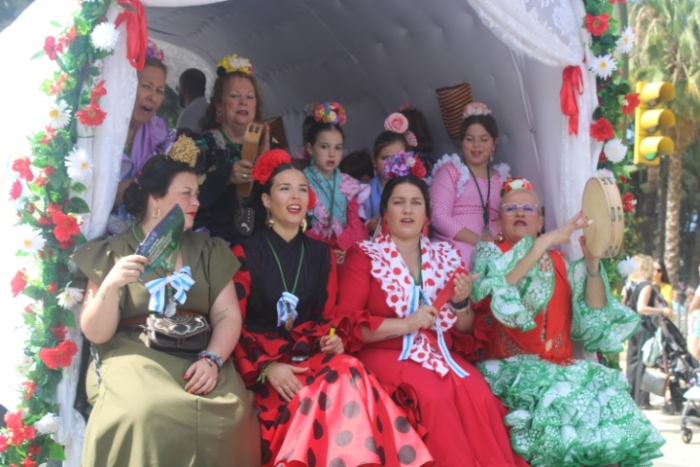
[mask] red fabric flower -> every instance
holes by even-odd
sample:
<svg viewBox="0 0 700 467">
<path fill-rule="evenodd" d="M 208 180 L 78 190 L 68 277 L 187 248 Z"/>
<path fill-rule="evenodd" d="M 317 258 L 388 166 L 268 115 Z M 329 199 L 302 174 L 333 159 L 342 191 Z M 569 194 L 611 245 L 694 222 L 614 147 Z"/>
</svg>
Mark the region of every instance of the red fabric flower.
<svg viewBox="0 0 700 467">
<path fill-rule="evenodd" d="M 49 369 L 55 369 L 69 366 L 73 357 L 77 352 L 77 345 L 71 340 L 64 340 L 57 346 L 53 348 L 42 348 L 39 352 L 39 357 Z"/>
<path fill-rule="evenodd" d="M 41 144 L 48 145 L 54 137 L 57 131 L 52 128 L 47 126 L 45 132 L 44 136 L 42 138 L 39 142 Z"/>
<path fill-rule="evenodd" d="M 10 195 L 10 200 L 15 201 L 13 200 L 17 200 L 20 196 L 22 192 L 22 186 L 20 181 L 16 179 L 13 183 L 9 193 Z"/>
<path fill-rule="evenodd" d="M 51 330 L 57 337 L 58 338 L 62 340 L 65 339 L 67 331 L 66 327 L 63 325 L 59 325 L 61 326 L 52 327 Z"/>
<path fill-rule="evenodd" d="M 35 457 L 40 454 L 41 450 L 41 446 L 34 444 L 28 447 L 28 454 Z"/>
<path fill-rule="evenodd" d="M 414 156 L 415 160 L 414 166 L 411 169 L 411 174 L 419 179 L 423 179 L 427 175 L 427 171 L 421 159 L 420 159 L 417 154 Z"/>
<path fill-rule="evenodd" d="M 597 16 L 589 14 L 586 15 L 585 20 L 586 29 L 594 36 L 600 36 L 608 30 L 610 17 L 606 12 L 602 14 Z"/>
<path fill-rule="evenodd" d="M 49 91 L 50 95 L 56 95 L 63 90 L 64 85 L 68 78 L 68 76 L 64 74 L 60 74 L 58 78 L 55 83 L 50 86 Z"/>
<path fill-rule="evenodd" d="M 622 197 L 623 208 L 625 212 L 629 212 L 635 209 L 636 205 L 636 200 L 631 192 L 626 192 Z"/>
<path fill-rule="evenodd" d="M 640 104 L 639 93 L 631 93 L 624 96 L 622 104 L 622 114 L 632 114 L 635 110 Z"/>
<path fill-rule="evenodd" d="M 625 176 L 621 174 L 620 173 L 619 178 L 620 183 L 625 184 L 630 180 Z"/>
<path fill-rule="evenodd" d="M 36 390 L 37 383 L 34 381 L 27 381 L 23 383 L 22 382 L 22 386 L 24 391 L 24 395 L 27 400 L 31 400 Z"/>
<path fill-rule="evenodd" d="M 31 162 L 29 158 L 25 156 L 14 160 L 13 162 L 12 169 L 19 174 L 19 177 L 28 181 L 32 181 L 34 177 L 31 168 Z"/>
<path fill-rule="evenodd" d="M 41 188 L 46 186 L 48 183 L 48 178 L 43 174 L 41 174 L 35 178 L 34 183 L 37 187 Z"/>
<path fill-rule="evenodd" d="M 307 210 L 310 210 L 314 208 L 316 204 L 317 200 L 315 193 L 311 187 L 309 185 L 308 190 L 309 201 L 307 206 Z"/>
<path fill-rule="evenodd" d="M 95 102 L 98 98 L 106 95 L 107 93 L 106 89 L 104 87 L 105 80 L 101 80 L 92 90 L 91 93 L 91 102 Z"/>
<path fill-rule="evenodd" d="M 8 445 L 8 438 L 5 436 L 1 434 L 0 435 L 0 453 L 4 452 L 7 449 Z"/>
<path fill-rule="evenodd" d="M 12 430 L 16 430 L 20 429 L 24 426 L 23 419 L 23 414 L 22 410 L 14 413 L 8 412 L 5 414 L 4 419 L 6 425 L 8 429 Z"/>
<path fill-rule="evenodd" d="M 74 216 L 67 215 L 60 211 L 51 212 L 51 218 L 54 224 L 56 225 L 53 231 L 56 238 L 59 242 L 68 242 L 74 236 L 80 235 L 80 231 L 77 220 Z"/>
<path fill-rule="evenodd" d="M 11 292 L 13 297 L 18 297 L 19 293 L 23 291 L 27 284 L 26 277 L 26 273 L 25 269 L 17 271 L 17 272 L 11 281 Z"/>
<path fill-rule="evenodd" d="M 24 312 L 27 313 L 32 314 L 33 312 L 32 305 L 30 304 L 24 308 Z"/>
<path fill-rule="evenodd" d="M 46 212 L 48 216 L 53 217 L 57 213 L 62 213 L 63 206 L 61 204 L 55 203 L 49 203 L 48 207 L 46 208 Z"/>
<path fill-rule="evenodd" d="M 76 242 L 72 239 L 69 240 L 64 242 L 65 241 L 59 241 L 59 248 L 63 250 L 66 250 L 74 246 Z"/>
<path fill-rule="evenodd" d="M 63 45 L 59 43 L 57 45 L 55 37 L 51 36 L 45 38 L 44 49 L 46 53 L 50 60 L 56 60 L 57 54 L 63 52 Z"/>
<path fill-rule="evenodd" d="M 590 125 L 590 136 L 599 141 L 605 141 L 614 137 L 614 133 L 612 124 L 604 117 L 602 117 Z"/>
<path fill-rule="evenodd" d="M 83 125 L 91 127 L 96 127 L 102 124 L 107 114 L 101 109 L 97 103 L 93 101 L 89 106 L 80 111 L 76 112 L 76 116 Z"/>
<path fill-rule="evenodd" d="M 275 149 L 266 152 L 259 157 L 253 169 L 252 173 L 253 179 L 261 185 L 265 185 L 269 180 L 275 170 L 282 164 L 291 164 L 292 162 L 291 156 L 285 151 L 281 149 Z"/>
<path fill-rule="evenodd" d="M 55 172 L 55 167 L 50 165 L 44 169 L 44 174 L 47 176 L 53 175 Z"/>
<path fill-rule="evenodd" d="M 47 291 L 55 295 L 57 293 L 58 289 L 58 287 L 56 283 L 55 282 L 51 282 L 47 287 Z"/>
<path fill-rule="evenodd" d="M 49 226 L 53 225 L 53 223 L 50 218 L 49 218 L 46 216 L 39 216 L 38 221 L 38 222 L 40 225 Z"/>
<path fill-rule="evenodd" d="M 77 32 L 75 24 L 70 27 L 65 37 L 71 42 L 73 42 L 77 37 Z"/>
<path fill-rule="evenodd" d="M 27 457 L 21 462 L 21 466 L 24 467 L 35 467 L 37 466 L 34 460 L 29 457 Z"/>
<path fill-rule="evenodd" d="M 25 425 L 23 421 L 23 411 L 19 411 L 14 413 L 6 412 L 4 419 L 7 427 L 10 431 L 11 436 L 10 441 L 12 445 L 18 446 L 24 443 L 24 442 L 33 440 L 36 435 L 36 429 L 32 426 Z"/>
</svg>

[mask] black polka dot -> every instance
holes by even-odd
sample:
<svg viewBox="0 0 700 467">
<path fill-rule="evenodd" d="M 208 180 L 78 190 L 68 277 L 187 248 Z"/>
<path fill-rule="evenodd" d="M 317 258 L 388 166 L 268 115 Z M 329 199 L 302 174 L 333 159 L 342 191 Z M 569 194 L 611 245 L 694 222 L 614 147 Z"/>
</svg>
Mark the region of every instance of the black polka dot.
<svg viewBox="0 0 700 467">
<path fill-rule="evenodd" d="M 304 415 L 309 415 L 310 412 L 313 407 L 314 401 L 307 397 L 303 397 L 299 405 L 299 411 Z"/>
<path fill-rule="evenodd" d="M 305 379 L 305 384 L 308 386 L 313 384 L 315 380 L 315 377 L 310 375 L 308 375 Z"/>
<path fill-rule="evenodd" d="M 357 381 L 361 379 L 361 375 L 358 369 L 351 367 L 349 370 L 351 374 L 350 380 L 350 384 L 354 389 L 358 389 L 357 382 Z"/>
<path fill-rule="evenodd" d="M 283 405 L 279 410 L 279 414 L 275 422 L 277 424 L 286 424 L 291 418 L 291 414 L 289 410 L 286 405 Z"/>
<path fill-rule="evenodd" d="M 326 364 L 331 361 L 334 357 L 334 355 L 332 354 L 326 354 L 322 360 L 322 364 Z"/>
<path fill-rule="evenodd" d="M 398 416 L 394 421 L 394 426 L 399 432 L 404 433 L 408 433 L 410 430 L 410 424 L 406 418 L 402 416 Z"/>
<path fill-rule="evenodd" d="M 368 436 L 370 437 L 367 437 L 364 444 L 367 449 L 374 453 L 377 453 L 378 451 L 375 438 L 372 436 Z"/>
<path fill-rule="evenodd" d="M 315 467 L 316 465 L 316 458 L 314 453 L 312 449 L 310 447 L 307 451 L 307 459 L 308 467 Z"/>
<path fill-rule="evenodd" d="M 380 398 L 380 394 L 378 390 L 374 387 L 372 387 L 372 391 L 375 402 L 379 402 Z"/>
<path fill-rule="evenodd" d="M 413 463 L 416 458 L 417 454 L 415 449 L 412 446 L 406 445 L 399 449 L 398 454 L 399 461 L 403 464 L 409 464 Z"/>
<path fill-rule="evenodd" d="M 378 450 L 377 454 L 378 454 L 380 461 L 380 465 L 386 465 L 386 459 L 385 452 L 383 447 L 379 447 Z"/>
<path fill-rule="evenodd" d="M 254 362 L 263 355 L 263 353 L 261 349 L 257 347 L 253 347 L 250 351 L 250 357 L 253 362 Z"/>
<path fill-rule="evenodd" d="M 326 365 L 319 371 L 318 371 L 316 375 L 317 377 L 325 374 L 330 371 L 330 367 Z"/>
<path fill-rule="evenodd" d="M 327 382 L 331 384 L 336 382 L 338 379 L 338 372 L 334 370 L 331 370 L 326 374 L 324 378 Z"/>
<path fill-rule="evenodd" d="M 301 341 L 296 343 L 294 347 L 294 351 L 300 354 L 304 354 L 308 353 L 308 343 L 304 342 L 305 341 Z"/>
<path fill-rule="evenodd" d="M 265 399 L 269 397 L 269 389 L 267 385 L 263 383 L 257 383 L 251 388 L 253 392 L 254 392 L 260 395 L 261 399 Z"/>
<path fill-rule="evenodd" d="M 247 295 L 246 292 L 244 285 L 238 282 L 235 282 L 235 289 L 238 300 L 242 300 L 246 298 Z"/>
<path fill-rule="evenodd" d="M 270 448 L 270 442 L 266 440 L 262 440 L 261 443 L 261 459 L 263 464 L 265 464 L 269 463 L 272 459 L 272 452 Z"/>
<path fill-rule="evenodd" d="M 342 447 L 347 445 L 351 443 L 353 436 L 352 432 L 348 430 L 345 430 L 340 432 L 336 435 L 335 442 L 337 445 Z"/>
<path fill-rule="evenodd" d="M 315 440 L 319 440 L 323 437 L 324 433 L 324 431 L 323 426 L 317 421 L 319 420 L 314 420 L 313 425 L 313 435 Z"/>
<path fill-rule="evenodd" d="M 325 392 L 321 391 L 318 396 L 317 400 L 319 404 L 319 408 L 324 411 L 328 409 L 331 405 L 331 400 L 327 394 Z"/>
<path fill-rule="evenodd" d="M 379 416 L 377 416 L 376 423 L 377 428 L 380 434 L 381 433 L 383 432 L 383 425 Z"/>
<path fill-rule="evenodd" d="M 356 417 L 360 414 L 361 408 L 358 403 L 354 401 L 351 401 L 346 403 L 343 407 L 343 414 L 346 418 L 351 419 Z"/>
<path fill-rule="evenodd" d="M 342 459 L 338 458 L 334 458 L 336 459 L 331 460 L 328 466 L 329 467 L 346 467 L 346 464 Z"/>
</svg>

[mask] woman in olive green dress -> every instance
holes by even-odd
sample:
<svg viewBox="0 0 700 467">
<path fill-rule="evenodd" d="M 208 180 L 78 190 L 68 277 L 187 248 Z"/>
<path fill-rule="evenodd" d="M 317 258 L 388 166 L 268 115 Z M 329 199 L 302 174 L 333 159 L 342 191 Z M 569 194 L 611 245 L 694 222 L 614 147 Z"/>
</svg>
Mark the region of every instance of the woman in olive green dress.
<svg viewBox="0 0 700 467">
<path fill-rule="evenodd" d="M 229 358 L 241 332 L 241 317 L 234 287 L 231 278 L 240 265 L 222 240 L 207 238 L 205 234 L 189 231 L 198 207 L 198 180 L 195 168 L 196 153 L 188 158 L 176 157 L 174 149 L 169 156 L 156 156 L 150 159 L 125 194 L 126 207 L 140 222 L 116 237 L 91 241 L 75 253 L 74 260 L 88 281 L 80 322 L 83 333 L 97 348 L 97 363 L 88 370 L 87 393 L 93 407 L 85 435 L 82 466 L 141 466 L 196 467 L 219 466 L 253 467 L 260 465 L 260 431 L 252 406 L 252 398 Z M 207 316 L 213 329 L 206 352 L 188 357 L 148 348 L 146 333 L 125 327 L 125 319 L 132 323 L 148 315 L 150 295 L 144 283 L 171 274 L 182 274 L 185 266 L 189 266 L 194 283 L 176 308 Z M 160 267 L 138 279 L 148 259 L 134 253 L 139 244 L 157 223 L 175 204 L 179 204 L 185 214 L 185 229 L 178 250 Z"/>
</svg>

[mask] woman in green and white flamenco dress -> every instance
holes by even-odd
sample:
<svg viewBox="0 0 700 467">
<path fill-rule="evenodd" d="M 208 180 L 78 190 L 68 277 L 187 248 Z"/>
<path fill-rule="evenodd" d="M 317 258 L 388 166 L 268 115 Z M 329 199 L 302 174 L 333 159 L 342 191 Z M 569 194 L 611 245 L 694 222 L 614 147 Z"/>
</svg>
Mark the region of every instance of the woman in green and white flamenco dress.
<svg viewBox="0 0 700 467">
<path fill-rule="evenodd" d="M 533 466 L 561 467 L 618 465 L 623 466 L 651 466 L 651 460 L 662 455 L 659 449 L 665 441 L 637 407 L 629 395 L 629 386 L 622 373 L 590 361 L 573 359 L 573 341 L 582 341 L 587 352 L 615 353 L 622 351 L 622 343 L 634 333 L 639 324 L 638 316 L 614 299 L 599 261 L 587 249 L 583 238 L 581 242 L 584 258 L 568 266 L 561 253 L 550 248 L 568 242 L 572 234 L 588 224 L 588 218 L 581 212 L 560 228 L 536 237 L 544 222 L 538 200 L 529 182 L 520 178 L 507 180 L 504 186 L 499 214 L 501 232 L 495 242 L 477 244 L 474 269 L 481 276 L 475 283 L 472 298 L 481 301 L 475 308 L 480 309 L 477 328 L 491 335 L 490 347 L 484 350 L 489 359 L 478 365 L 495 393 L 509 410 L 505 421 L 511 428 L 512 447 Z"/>
</svg>

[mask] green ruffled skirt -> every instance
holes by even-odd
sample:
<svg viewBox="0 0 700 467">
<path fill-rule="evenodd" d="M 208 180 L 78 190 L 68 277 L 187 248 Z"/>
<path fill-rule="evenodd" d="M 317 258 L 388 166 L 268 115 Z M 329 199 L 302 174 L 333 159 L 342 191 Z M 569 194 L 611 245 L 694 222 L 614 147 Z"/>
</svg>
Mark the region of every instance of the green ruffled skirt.
<svg viewBox="0 0 700 467">
<path fill-rule="evenodd" d="M 545 361 L 534 355 L 525 355 L 502 360 L 490 360 L 478 365 L 495 394 L 509 410 L 505 423 L 511 427 L 511 442 L 514 450 L 522 456 L 533 466 L 563 467 L 598 466 L 617 463 L 621 466 L 652 466 L 652 459 L 663 456 L 659 449 L 665 441 L 656 429 L 635 405 L 629 394 L 630 387 L 622 373 L 589 361 L 578 361 L 566 367 Z"/>
</svg>

